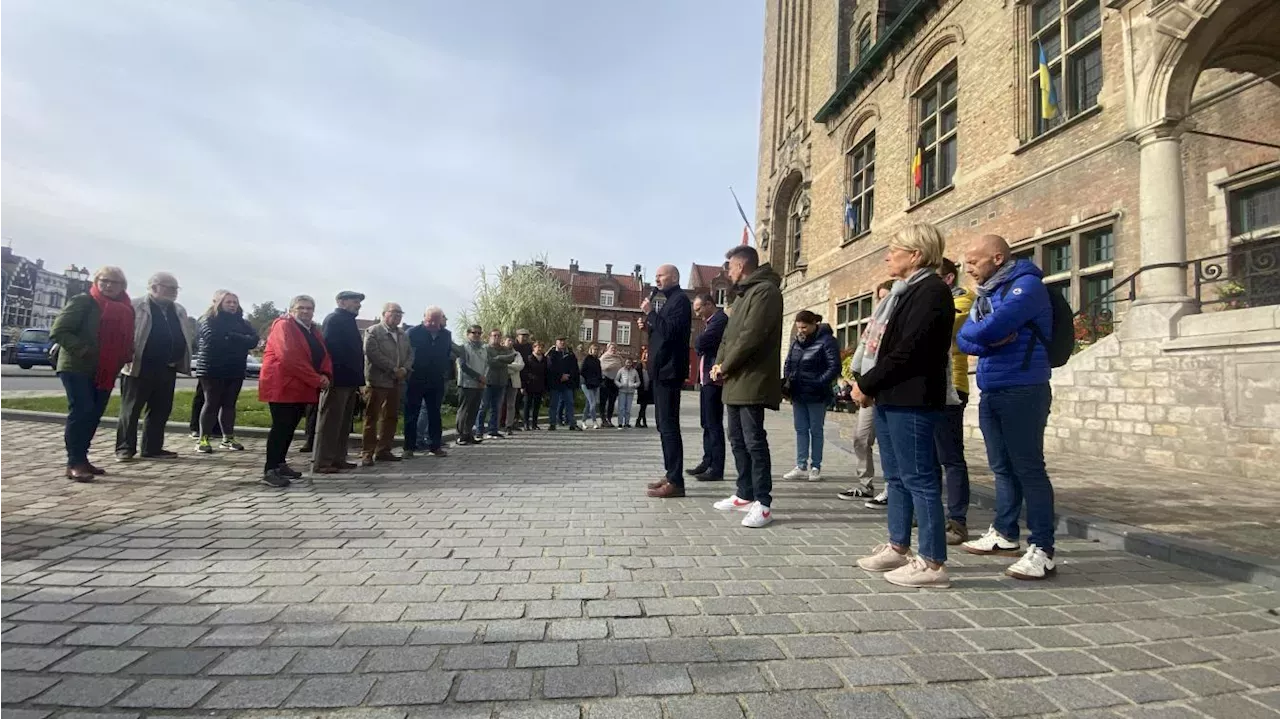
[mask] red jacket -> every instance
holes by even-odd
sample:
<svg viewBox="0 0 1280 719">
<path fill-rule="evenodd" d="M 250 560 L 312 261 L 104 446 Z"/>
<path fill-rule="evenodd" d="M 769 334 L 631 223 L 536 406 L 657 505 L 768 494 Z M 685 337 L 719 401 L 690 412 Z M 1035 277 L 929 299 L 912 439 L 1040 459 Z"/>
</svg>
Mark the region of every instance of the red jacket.
<svg viewBox="0 0 1280 719">
<path fill-rule="evenodd" d="M 302 328 L 292 316 L 285 315 L 274 321 L 267 340 L 258 385 L 260 401 L 271 403 L 298 403 L 313 404 L 318 402 L 323 377 L 332 378 L 332 362 L 326 347 L 320 372 L 316 372 L 313 366 L 310 347 Z M 323 337 L 318 327 L 313 325 L 310 332 L 324 346 Z"/>
</svg>

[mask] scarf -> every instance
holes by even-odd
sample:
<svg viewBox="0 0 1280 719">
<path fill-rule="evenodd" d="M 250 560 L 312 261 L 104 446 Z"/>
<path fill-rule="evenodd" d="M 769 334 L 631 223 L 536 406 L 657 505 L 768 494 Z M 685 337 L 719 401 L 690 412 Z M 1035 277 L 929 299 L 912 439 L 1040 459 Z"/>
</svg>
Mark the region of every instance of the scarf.
<svg viewBox="0 0 1280 719">
<path fill-rule="evenodd" d="M 864 375 L 875 366 L 882 338 L 896 310 L 900 298 L 910 286 L 936 272 L 931 268 L 920 268 L 905 280 L 896 280 L 889 294 L 875 309 L 872 318 L 863 334 L 851 364 L 854 372 L 859 375 Z"/>
<path fill-rule="evenodd" d="M 978 298 L 974 303 L 971 313 L 975 321 L 980 321 L 993 312 L 990 296 L 1010 278 L 1019 261 L 1015 260 L 1004 264 L 990 277 L 976 288 Z"/>
<path fill-rule="evenodd" d="M 607 351 L 600 356 L 602 371 L 605 377 L 612 381 L 616 381 L 618 374 L 623 368 L 626 360 L 616 352 Z"/>
<path fill-rule="evenodd" d="M 98 303 L 101 313 L 98 336 L 99 345 L 97 367 L 94 379 L 95 387 L 100 390 L 110 390 L 114 388 L 116 378 L 124 365 L 133 359 L 135 323 L 134 309 L 127 295 L 123 292 L 116 298 L 111 298 L 102 293 L 96 284 L 90 287 L 90 295 Z"/>
</svg>

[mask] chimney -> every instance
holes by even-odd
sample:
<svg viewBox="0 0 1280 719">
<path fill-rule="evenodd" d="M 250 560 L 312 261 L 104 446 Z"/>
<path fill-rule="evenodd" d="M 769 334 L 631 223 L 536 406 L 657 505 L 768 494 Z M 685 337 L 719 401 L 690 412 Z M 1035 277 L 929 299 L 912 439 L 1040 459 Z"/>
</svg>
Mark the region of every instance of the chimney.
<svg viewBox="0 0 1280 719">
<path fill-rule="evenodd" d="M 43 259 L 37 259 L 36 262 L 36 267 L 40 269 L 44 269 L 44 263 Z"/>
<path fill-rule="evenodd" d="M 642 269 L 640 264 L 635 264 L 633 270 L 633 274 L 638 280 L 642 274 Z"/>
<path fill-rule="evenodd" d="M 576 274 L 579 270 L 579 265 L 576 259 L 571 259 L 569 268 L 570 272 Z"/>
<path fill-rule="evenodd" d="M 723 272 L 727 274 L 729 267 L 729 263 L 727 260 L 723 263 L 722 268 Z"/>
<path fill-rule="evenodd" d="M 606 263 L 605 268 L 606 266 L 606 270 L 605 275 L 607 276 L 611 276 L 612 274 L 612 269 L 613 265 L 609 263 Z"/>
</svg>

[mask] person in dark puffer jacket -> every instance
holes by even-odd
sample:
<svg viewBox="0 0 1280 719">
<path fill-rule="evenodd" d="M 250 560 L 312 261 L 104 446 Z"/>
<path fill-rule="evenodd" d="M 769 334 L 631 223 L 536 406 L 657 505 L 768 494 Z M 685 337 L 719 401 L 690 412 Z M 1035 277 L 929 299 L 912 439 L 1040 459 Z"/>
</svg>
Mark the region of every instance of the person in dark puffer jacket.
<svg viewBox="0 0 1280 719">
<path fill-rule="evenodd" d="M 838 346 L 830 326 L 823 323 L 821 316 L 807 310 L 797 313 L 795 320 L 796 334 L 784 365 L 784 374 L 790 391 L 797 442 L 797 456 L 796 467 L 784 475 L 784 480 L 806 479 L 820 482 L 824 443 L 824 428 L 826 409 L 832 398 L 832 384 L 842 368 Z"/>
<path fill-rule="evenodd" d="M 245 379 L 247 353 L 259 344 L 259 334 L 245 319 L 237 295 L 227 290 L 217 290 L 211 304 L 199 321 L 196 348 L 193 359 L 193 373 L 200 381 L 200 386 L 205 398 L 199 421 L 200 435 L 197 451 L 201 453 L 212 453 L 211 437 L 216 427 L 222 434 L 221 449 L 241 451 L 245 448 L 236 441 L 234 434 L 236 404 Z"/>
</svg>

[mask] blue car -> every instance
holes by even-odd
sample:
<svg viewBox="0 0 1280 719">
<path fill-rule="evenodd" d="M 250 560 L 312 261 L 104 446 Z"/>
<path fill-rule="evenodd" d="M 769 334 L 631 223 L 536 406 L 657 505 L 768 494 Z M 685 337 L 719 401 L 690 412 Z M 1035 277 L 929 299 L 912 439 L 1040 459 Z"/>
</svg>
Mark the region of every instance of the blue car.
<svg viewBox="0 0 1280 719">
<path fill-rule="evenodd" d="M 14 363 L 18 364 L 22 369 L 29 369 L 36 365 L 50 366 L 49 351 L 52 345 L 49 329 L 33 328 L 23 329 L 11 351 Z"/>
</svg>

